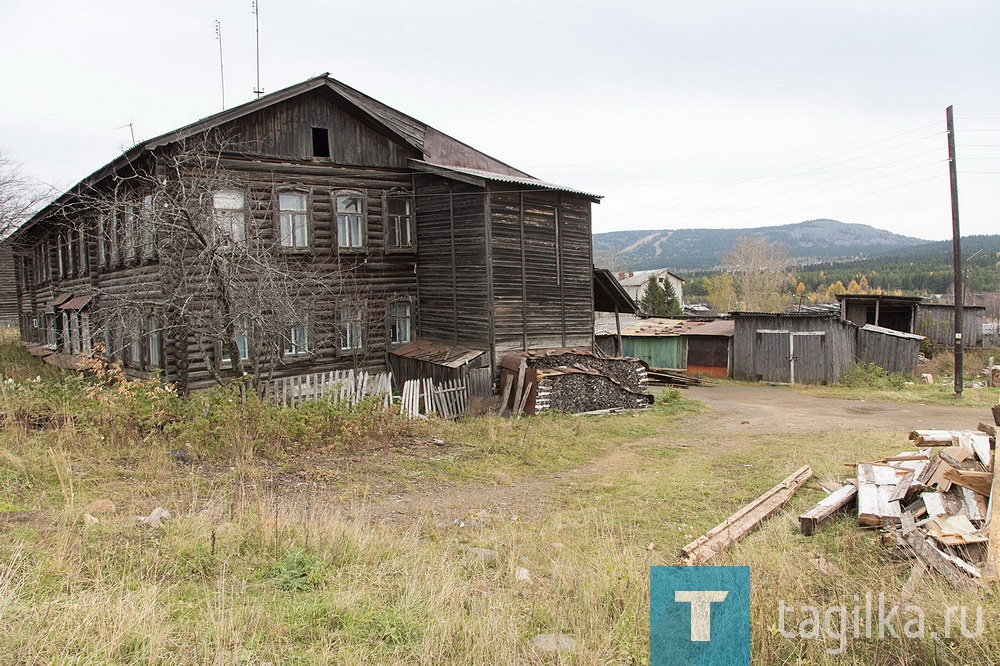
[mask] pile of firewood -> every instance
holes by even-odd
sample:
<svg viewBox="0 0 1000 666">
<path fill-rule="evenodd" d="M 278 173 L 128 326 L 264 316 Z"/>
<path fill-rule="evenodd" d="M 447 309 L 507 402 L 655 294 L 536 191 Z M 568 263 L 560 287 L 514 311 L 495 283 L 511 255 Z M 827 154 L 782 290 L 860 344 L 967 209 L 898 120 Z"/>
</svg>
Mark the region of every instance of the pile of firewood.
<svg viewBox="0 0 1000 666">
<path fill-rule="evenodd" d="M 972 587 L 979 581 L 995 577 L 1000 549 L 1000 529 L 990 533 L 991 518 L 1000 512 L 989 500 L 997 488 L 993 475 L 996 427 L 981 423 L 978 431 L 915 430 L 908 436 L 918 448 L 879 460 L 856 463 L 856 477 L 841 487 L 826 487 L 831 494 L 799 518 L 803 533 L 809 535 L 844 509 L 856 502 L 859 526 L 884 528 L 892 543 L 959 587 Z"/>
</svg>

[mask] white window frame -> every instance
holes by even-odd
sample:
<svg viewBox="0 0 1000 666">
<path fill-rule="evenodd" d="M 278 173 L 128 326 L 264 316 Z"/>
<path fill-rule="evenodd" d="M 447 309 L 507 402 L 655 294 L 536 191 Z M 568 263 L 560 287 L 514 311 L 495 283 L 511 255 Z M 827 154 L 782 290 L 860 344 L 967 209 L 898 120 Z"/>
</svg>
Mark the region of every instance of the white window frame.
<svg viewBox="0 0 1000 666">
<path fill-rule="evenodd" d="M 278 225 L 278 236 L 280 248 L 291 251 L 308 249 L 311 244 L 310 221 L 310 196 L 308 192 L 299 190 L 282 190 L 277 193 Z M 301 198 L 302 208 L 285 207 L 291 203 L 293 197 Z"/>
<path fill-rule="evenodd" d="M 301 323 L 286 329 L 282 336 L 282 354 L 284 358 L 289 358 L 307 355 L 310 353 L 309 346 L 309 328 L 307 323 Z"/>
<path fill-rule="evenodd" d="M 332 195 L 332 201 L 338 249 L 342 251 L 354 251 L 366 249 L 367 241 L 367 203 L 365 193 L 355 190 L 335 190 Z M 357 200 L 357 210 L 348 210 L 345 204 L 342 210 L 342 203 L 352 199 Z"/>
<path fill-rule="evenodd" d="M 343 306 L 338 309 L 338 321 L 339 333 L 338 348 L 343 352 L 353 352 L 364 348 L 364 312 L 362 308 L 351 306 Z"/>
<path fill-rule="evenodd" d="M 246 194 L 243 190 L 232 189 L 218 190 L 213 195 L 213 209 L 214 233 L 218 234 L 217 241 L 224 245 L 231 243 L 243 243 L 247 237 L 247 217 Z"/>
</svg>

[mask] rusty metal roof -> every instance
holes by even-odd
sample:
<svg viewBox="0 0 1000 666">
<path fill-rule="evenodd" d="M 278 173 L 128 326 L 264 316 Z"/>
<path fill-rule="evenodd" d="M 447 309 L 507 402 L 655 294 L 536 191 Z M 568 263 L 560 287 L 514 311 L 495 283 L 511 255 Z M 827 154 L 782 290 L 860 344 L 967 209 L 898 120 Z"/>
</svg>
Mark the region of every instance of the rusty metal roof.
<svg viewBox="0 0 1000 666">
<path fill-rule="evenodd" d="M 88 295 L 80 295 L 72 298 L 58 306 L 60 309 L 67 310 L 79 310 L 88 305 L 92 297 Z"/>
<path fill-rule="evenodd" d="M 417 340 L 390 351 L 394 355 L 435 364 L 451 368 L 456 368 L 475 360 L 487 352 L 483 350 L 475 349 L 428 340 Z"/>
</svg>

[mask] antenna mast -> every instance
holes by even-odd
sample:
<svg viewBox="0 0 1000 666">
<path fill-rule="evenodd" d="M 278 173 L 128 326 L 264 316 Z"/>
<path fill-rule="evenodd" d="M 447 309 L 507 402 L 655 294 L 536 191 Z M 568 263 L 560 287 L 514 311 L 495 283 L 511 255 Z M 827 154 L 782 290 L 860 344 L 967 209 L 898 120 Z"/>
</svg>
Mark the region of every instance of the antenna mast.
<svg viewBox="0 0 1000 666">
<path fill-rule="evenodd" d="M 263 93 L 260 82 L 260 56 L 259 33 L 259 0 L 252 0 L 252 8 L 255 18 L 256 40 L 256 86 L 253 92 L 259 98 Z"/>
<path fill-rule="evenodd" d="M 226 109 L 225 98 L 224 65 L 223 54 L 223 47 L 221 21 L 217 19 L 215 21 L 215 33 L 219 42 L 220 73 L 222 104 L 222 109 Z"/>
</svg>

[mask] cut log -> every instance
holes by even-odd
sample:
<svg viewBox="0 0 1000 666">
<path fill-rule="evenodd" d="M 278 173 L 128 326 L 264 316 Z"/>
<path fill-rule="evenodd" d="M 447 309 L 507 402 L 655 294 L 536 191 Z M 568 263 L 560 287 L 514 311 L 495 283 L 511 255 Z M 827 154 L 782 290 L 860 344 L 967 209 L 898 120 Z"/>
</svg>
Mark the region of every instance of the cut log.
<svg viewBox="0 0 1000 666">
<path fill-rule="evenodd" d="M 810 537 L 819 527 L 832 519 L 838 512 L 852 504 L 857 494 L 857 488 L 847 484 L 819 502 L 809 510 L 799 516 L 800 527 L 803 534 Z"/>
<path fill-rule="evenodd" d="M 994 419 L 995 425 L 1000 427 L 1000 404 L 998 404 L 991 408 Z"/>
<path fill-rule="evenodd" d="M 992 437 L 996 437 L 997 430 L 996 426 L 991 425 L 984 423 L 978 423 L 978 430 Z"/>
<path fill-rule="evenodd" d="M 780 483 L 703 535 L 683 548 L 676 565 L 701 565 L 743 538 L 767 518 L 779 510 L 812 475 L 810 466 L 804 466 Z"/>
</svg>

